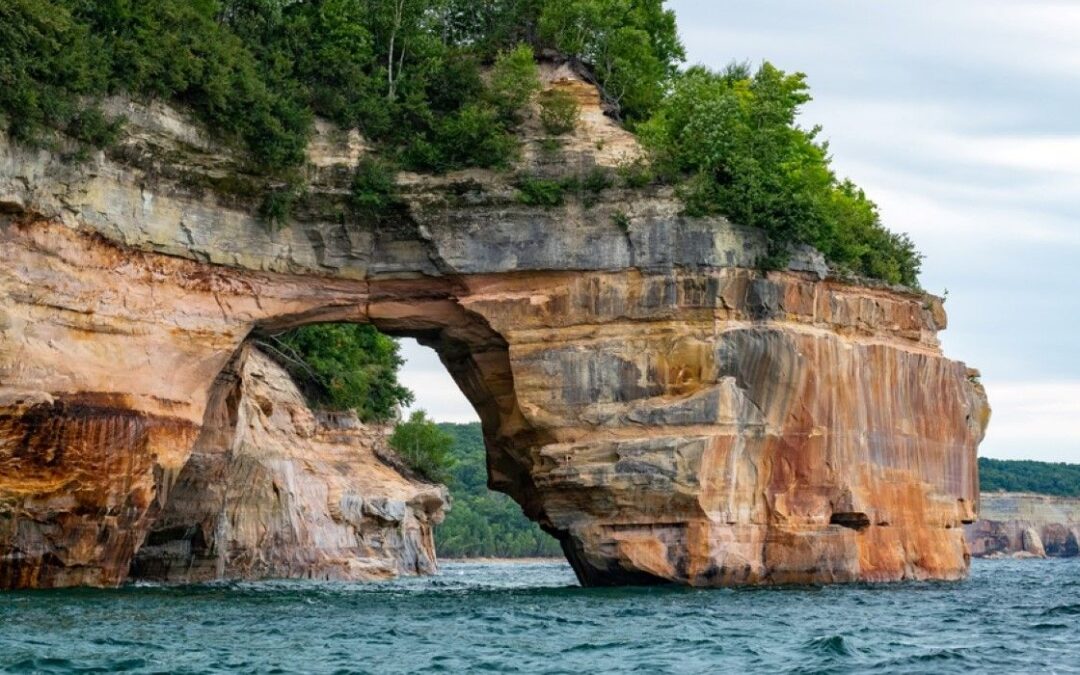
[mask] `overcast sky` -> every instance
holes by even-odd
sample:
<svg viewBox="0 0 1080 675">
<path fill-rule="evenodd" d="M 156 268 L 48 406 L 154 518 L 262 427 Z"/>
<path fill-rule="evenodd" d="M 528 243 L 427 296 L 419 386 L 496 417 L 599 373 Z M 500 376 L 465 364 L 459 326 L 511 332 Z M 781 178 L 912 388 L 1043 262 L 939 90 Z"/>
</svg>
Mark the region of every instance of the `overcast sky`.
<svg viewBox="0 0 1080 675">
<path fill-rule="evenodd" d="M 946 354 L 981 369 L 994 414 L 981 456 L 1080 462 L 1080 362 L 1073 349 L 1080 301 L 1080 2 L 1005 0 L 937 0 L 917 3 L 858 0 L 749 0 L 738 2 L 679 0 L 669 3 L 676 10 L 689 61 L 719 68 L 734 60 L 769 61 L 786 70 L 806 72 L 815 100 L 804 109 L 802 125 L 822 124 L 839 174 L 855 179 L 880 206 L 887 227 L 911 234 L 925 255 L 922 286 L 938 295 L 948 288 L 949 329 L 942 334 Z M 408 341 L 403 379 L 417 394 L 418 404 L 440 421 L 470 421 L 476 417 L 432 352 Z"/>
</svg>

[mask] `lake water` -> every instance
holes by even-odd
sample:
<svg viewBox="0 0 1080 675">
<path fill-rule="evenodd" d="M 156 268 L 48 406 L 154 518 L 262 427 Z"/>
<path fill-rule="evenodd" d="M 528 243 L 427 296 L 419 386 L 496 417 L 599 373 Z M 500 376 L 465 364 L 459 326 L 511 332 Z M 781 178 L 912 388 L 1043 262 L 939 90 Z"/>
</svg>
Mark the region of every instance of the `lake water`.
<svg viewBox="0 0 1080 675">
<path fill-rule="evenodd" d="M 181 588 L 141 586 L 112 591 L 75 590 L 0 594 L 0 672 L 334 673 L 505 672 L 592 674 L 610 672 L 677 673 L 752 672 L 962 673 L 995 669 L 1004 672 L 1080 672 L 1080 559 L 1040 561 L 975 561 L 969 582 L 766 589 L 698 590 L 681 588 L 581 589 L 567 566 L 559 563 L 447 563 L 438 577 L 364 585 L 312 582 L 233 583 Z"/>
</svg>

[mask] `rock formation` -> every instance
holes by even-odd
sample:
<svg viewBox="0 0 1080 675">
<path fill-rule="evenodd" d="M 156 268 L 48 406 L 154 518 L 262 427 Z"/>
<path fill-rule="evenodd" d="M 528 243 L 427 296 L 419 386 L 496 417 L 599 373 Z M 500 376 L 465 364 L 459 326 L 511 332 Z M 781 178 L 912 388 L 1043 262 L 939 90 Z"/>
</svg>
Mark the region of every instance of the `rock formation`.
<svg viewBox="0 0 1080 675">
<path fill-rule="evenodd" d="M 1016 556 L 1021 557 L 1074 557 L 1080 555 L 1080 499 L 1023 493 L 982 493 L 981 498 L 980 520 L 966 526 L 965 532 L 973 556 L 980 557 Z"/>
<path fill-rule="evenodd" d="M 594 585 L 672 581 L 694 585 L 960 578 L 969 565 L 962 524 L 974 520 L 978 494 L 975 454 L 990 413 L 975 372 L 943 356 L 935 334 L 946 326 L 941 300 L 922 293 L 828 276 L 820 258 L 803 251 L 786 270 L 761 273 L 762 236 L 718 218 L 687 219 L 670 188 L 608 189 L 548 210 L 519 203 L 510 176 L 482 171 L 398 178 L 405 206 L 391 217 L 364 220 L 350 213 L 347 198 L 351 167 L 365 148 L 362 139 L 322 127 L 309 152 L 308 193 L 289 226 L 274 232 L 257 218 L 258 204 L 236 188 L 243 166 L 171 110 L 116 101 L 130 120 L 123 146 L 76 166 L 57 153 L 0 142 L 0 583 L 0 587 L 119 584 L 196 445 L 217 379 L 253 331 L 272 332 L 315 321 L 359 321 L 432 346 L 482 418 L 491 486 L 508 494 L 561 543 L 581 582 Z M 565 70 L 548 69 L 546 82 L 575 92 L 584 105 L 579 128 L 556 157 L 546 157 L 526 132 L 522 170 L 553 173 L 614 167 L 640 153 L 632 137 L 600 113 L 597 94 Z"/>
<path fill-rule="evenodd" d="M 258 351 L 246 349 L 222 372 L 212 390 L 201 432 L 190 457 L 174 483 L 157 497 L 164 505 L 134 561 L 132 577 L 175 582 L 194 582 L 218 579 L 307 578 L 346 580 L 388 578 L 404 573 L 429 574 L 437 570 L 432 529 L 442 518 L 447 499 L 445 488 L 408 479 L 390 463 L 395 456 L 388 449 L 386 429 L 364 427 L 353 414 L 314 415 L 285 371 Z"/>
</svg>

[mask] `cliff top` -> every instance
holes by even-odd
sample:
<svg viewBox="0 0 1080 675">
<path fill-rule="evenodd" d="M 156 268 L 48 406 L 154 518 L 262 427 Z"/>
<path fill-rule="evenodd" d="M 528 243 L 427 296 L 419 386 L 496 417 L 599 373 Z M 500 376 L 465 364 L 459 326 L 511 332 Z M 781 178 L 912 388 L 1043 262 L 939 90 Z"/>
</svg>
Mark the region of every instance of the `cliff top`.
<svg viewBox="0 0 1080 675">
<path fill-rule="evenodd" d="M 488 186 L 481 178 L 454 173 L 471 167 L 504 172 L 479 201 L 502 194 L 527 205 L 554 208 L 572 200 L 588 209 L 620 182 L 647 200 L 655 191 L 679 214 L 735 222 L 755 229 L 760 242 L 752 264 L 782 269 L 793 248 L 812 244 L 840 271 L 915 286 L 921 258 L 908 238 L 883 228 L 875 205 L 852 183 L 833 174 L 825 143 L 795 123 L 800 108 L 810 97 L 803 74 L 787 74 L 766 63 L 756 71 L 738 65 L 716 72 L 699 67 L 680 70 L 683 54 L 673 13 L 659 0 L 628 4 L 594 0 L 456 6 L 453 2 L 432 11 L 423 3 L 191 3 L 175 0 L 140 4 L 122 11 L 106 3 L 45 0 L 5 7 L 2 57 L 17 76 L 0 107 L 9 134 L 20 142 L 49 142 L 46 127 L 67 133 L 69 160 L 85 158 L 91 146 L 107 148 L 112 157 L 156 175 L 171 174 L 256 212 L 261 220 L 277 225 L 333 216 L 347 220 L 393 219 L 417 201 L 394 187 L 416 181 L 416 174 L 393 181 L 396 169 L 436 175 L 463 201 L 479 199 L 469 185 Z M 183 106 L 215 140 L 186 131 L 162 155 L 123 138 L 145 132 L 146 116 L 128 106 L 96 105 L 105 92 L 126 92 L 132 99 L 170 101 Z M 352 160 L 336 189 L 349 193 L 329 203 L 309 172 L 341 165 L 337 160 Z M 637 214 L 616 207 L 603 214 L 619 230 L 629 230 Z M 362 133 L 331 131 L 317 116 Z M 311 139 L 313 129 L 336 140 Z M 547 60 L 538 71 L 534 53 Z M 647 160 L 635 137 L 648 145 Z"/>
</svg>

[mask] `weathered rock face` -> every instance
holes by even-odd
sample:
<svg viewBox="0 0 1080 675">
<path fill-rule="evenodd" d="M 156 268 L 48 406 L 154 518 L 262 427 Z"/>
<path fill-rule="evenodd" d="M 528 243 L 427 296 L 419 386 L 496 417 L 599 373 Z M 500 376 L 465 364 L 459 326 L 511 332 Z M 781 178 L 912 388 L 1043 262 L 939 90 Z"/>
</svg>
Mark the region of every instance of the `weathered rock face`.
<svg viewBox="0 0 1080 675">
<path fill-rule="evenodd" d="M 315 416 L 287 374 L 259 351 L 246 349 L 220 374 L 210 396 L 201 432 L 188 461 L 174 482 L 157 496 L 164 506 L 132 566 L 132 577 L 175 582 L 195 582 L 219 579 L 298 578 L 361 580 L 437 571 L 432 527 L 441 521 L 448 499 L 444 487 L 409 479 L 392 465 L 385 428 L 367 428 L 352 415 Z"/>
<path fill-rule="evenodd" d="M 993 557 L 1023 555 L 1030 557 L 1074 557 L 1080 555 L 1080 499 L 1023 493 L 982 493 L 981 498 L 980 520 L 966 526 L 965 531 L 972 554 L 977 557 Z"/>
<path fill-rule="evenodd" d="M 963 577 L 969 562 L 961 524 L 974 520 L 978 494 L 975 454 L 990 413 L 982 389 L 965 365 L 943 358 L 935 333 L 946 325 L 940 301 L 932 296 L 826 278 L 814 257 L 798 256 L 788 271 L 756 272 L 762 238 L 719 219 L 685 219 L 670 189 L 610 190 L 548 211 L 519 204 L 507 177 L 473 170 L 444 177 L 402 176 L 408 213 L 372 224 L 348 216 L 349 163 L 363 148 L 358 139 L 315 139 L 308 171 L 310 196 L 289 228 L 272 233 L 252 215 L 256 206 L 208 189 L 235 168 L 198 132 L 167 112 L 131 108 L 132 136 L 122 149 L 77 168 L 52 155 L 0 144 L 0 293 L 0 587 L 119 583 L 198 438 L 216 380 L 249 334 L 331 319 L 370 322 L 389 334 L 414 336 L 435 349 L 484 422 L 491 486 L 511 495 L 561 543 L 582 582 L 595 585 L 665 581 L 704 585 Z M 546 79 L 577 92 L 587 104 L 578 134 L 556 162 L 529 149 L 524 161 L 540 172 L 615 165 L 638 152 L 631 137 L 598 114 L 597 101 L 565 71 L 547 70 Z M 615 213 L 630 221 L 626 231 L 615 224 Z"/>
</svg>

